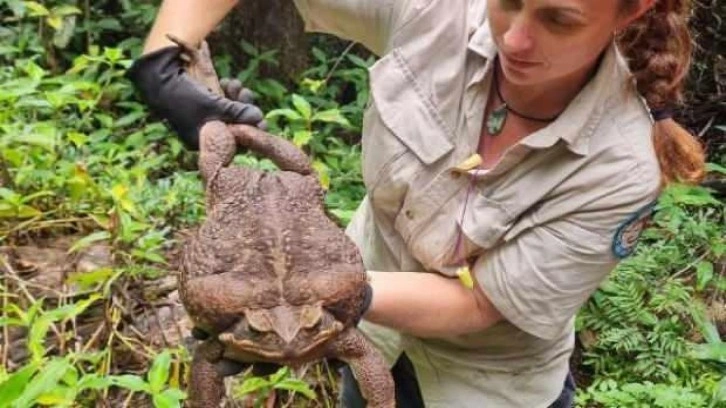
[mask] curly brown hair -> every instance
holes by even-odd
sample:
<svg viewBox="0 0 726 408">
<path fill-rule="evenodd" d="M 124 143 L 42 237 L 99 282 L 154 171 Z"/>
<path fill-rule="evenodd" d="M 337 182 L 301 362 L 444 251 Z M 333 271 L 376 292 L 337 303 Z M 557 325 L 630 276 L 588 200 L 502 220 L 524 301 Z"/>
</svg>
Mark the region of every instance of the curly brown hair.
<svg viewBox="0 0 726 408">
<path fill-rule="evenodd" d="M 627 60 L 639 92 L 646 100 L 652 112 L 671 108 L 682 102 L 682 87 L 690 65 L 692 46 L 691 38 L 687 23 L 690 12 L 690 2 L 686 0 L 656 0 L 654 6 L 619 34 L 617 40 L 619 48 Z M 664 185 L 671 182 L 698 183 L 703 179 L 705 171 L 705 154 L 701 143 L 691 134 L 671 118 L 655 121 L 653 132 L 654 144 L 660 165 Z M 621 0 L 621 12 L 631 12 L 638 6 L 639 0 Z"/>
</svg>

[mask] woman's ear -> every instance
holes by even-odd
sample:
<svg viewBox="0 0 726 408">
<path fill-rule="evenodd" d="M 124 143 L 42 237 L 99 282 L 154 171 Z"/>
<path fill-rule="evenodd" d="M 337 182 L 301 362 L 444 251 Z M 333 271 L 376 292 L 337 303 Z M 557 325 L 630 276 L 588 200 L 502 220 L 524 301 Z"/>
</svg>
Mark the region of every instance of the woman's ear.
<svg viewBox="0 0 726 408">
<path fill-rule="evenodd" d="M 629 10 L 622 14 L 618 20 L 616 29 L 617 33 L 622 31 L 634 21 L 639 18 L 645 13 L 652 8 L 655 4 L 656 0 L 637 0 L 637 6 Z"/>
</svg>

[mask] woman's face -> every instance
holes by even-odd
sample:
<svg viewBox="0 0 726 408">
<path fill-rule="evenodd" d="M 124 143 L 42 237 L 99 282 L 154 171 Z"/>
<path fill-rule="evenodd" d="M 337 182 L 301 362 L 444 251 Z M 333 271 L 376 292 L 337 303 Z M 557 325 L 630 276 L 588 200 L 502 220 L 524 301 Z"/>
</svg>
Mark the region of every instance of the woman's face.
<svg viewBox="0 0 726 408">
<path fill-rule="evenodd" d="M 621 0 L 488 0 L 488 9 L 489 23 L 497 46 L 504 74 L 509 82 L 520 85 L 535 84 L 582 73 L 592 67 L 596 59 L 612 40 L 615 28 L 622 28 L 630 18 L 625 18 L 619 10 Z"/>
</svg>

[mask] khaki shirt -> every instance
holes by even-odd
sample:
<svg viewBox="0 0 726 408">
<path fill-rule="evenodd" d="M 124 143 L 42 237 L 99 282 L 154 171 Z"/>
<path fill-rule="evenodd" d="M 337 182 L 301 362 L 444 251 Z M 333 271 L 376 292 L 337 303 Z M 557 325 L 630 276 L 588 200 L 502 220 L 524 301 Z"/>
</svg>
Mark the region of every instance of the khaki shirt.
<svg viewBox="0 0 726 408">
<path fill-rule="evenodd" d="M 474 258 L 473 273 L 477 284 L 506 319 L 482 332 L 436 339 L 421 339 L 363 321 L 361 328 L 392 364 L 404 350 L 413 362 L 427 407 L 547 407 L 562 390 L 574 341 L 573 320 L 578 310 L 622 257 L 632 251 L 651 204 L 659 194 L 660 174 L 651 139 L 652 121 L 642 99 L 637 96 L 624 61 L 613 44 L 606 52 L 597 73 L 554 123 L 526 137 L 506 152 L 498 164 L 487 171 L 460 167 L 477 150 L 490 83 L 491 64 L 496 52 L 486 19 L 486 0 L 295 0 L 309 30 L 325 32 L 360 42 L 381 57 L 370 70 L 371 102 L 365 114 L 362 139 L 362 168 L 367 194 L 347 231 L 358 245 L 368 270 L 437 272 L 454 277 L 458 259 Z"/>
</svg>

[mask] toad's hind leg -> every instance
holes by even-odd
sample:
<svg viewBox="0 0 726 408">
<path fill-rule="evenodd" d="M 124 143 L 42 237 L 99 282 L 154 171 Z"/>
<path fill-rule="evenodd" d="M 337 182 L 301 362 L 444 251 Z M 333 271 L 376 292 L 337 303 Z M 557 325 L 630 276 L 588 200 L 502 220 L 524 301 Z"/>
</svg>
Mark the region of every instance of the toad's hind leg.
<svg viewBox="0 0 726 408">
<path fill-rule="evenodd" d="M 215 369 L 214 362 L 220 359 L 223 351 L 221 345 L 215 341 L 208 341 L 198 345 L 194 352 L 191 368 L 189 387 L 189 397 L 186 403 L 186 407 L 191 408 L 219 408 L 225 394 L 224 379 L 222 375 Z"/>
<path fill-rule="evenodd" d="M 357 329 L 351 328 L 341 334 L 331 345 L 329 350 L 333 356 L 345 362 L 349 365 L 354 376 L 359 385 L 362 394 L 370 408 L 395 408 L 395 386 L 389 368 L 381 354 Z"/>
</svg>

